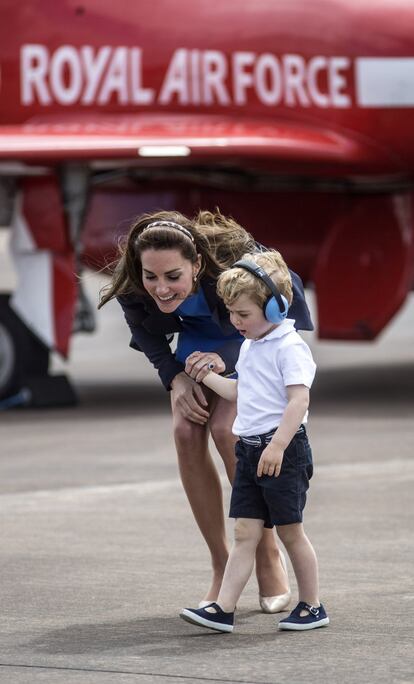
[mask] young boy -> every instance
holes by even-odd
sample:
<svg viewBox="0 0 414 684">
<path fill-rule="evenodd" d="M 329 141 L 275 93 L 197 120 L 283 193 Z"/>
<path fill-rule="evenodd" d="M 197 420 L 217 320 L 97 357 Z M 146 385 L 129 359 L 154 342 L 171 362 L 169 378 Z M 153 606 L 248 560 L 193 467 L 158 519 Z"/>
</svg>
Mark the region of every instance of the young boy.
<svg viewBox="0 0 414 684">
<path fill-rule="evenodd" d="M 294 328 L 294 320 L 285 318 L 292 296 L 291 278 L 286 263 L 277 251 L 247 255 L 219 277 L 217 291 L 227 306 L 233 326 L 245 337 L 237 364 L 238 380 L 227 379 L 196 364 L 197 352 L 187 359 L 186 372 L 228 400 L 237 400 L 237 413 L 232 432 L 240 437 L 236 445 L 237 466 L 230 506 L 230 517 L 236 517 L 234 539 L 217 601 L 203 608 L 182 610 L 180 616 L 189 622 L 221 632 L 233 632 L 235 606 L 253 570 L 255 552 L 265 527 L 272 528 L 275 524 L 277 533 L 286 548 L 296 576 L 299 594 L 299 603 L 289 616 L 279 622 L 279 629 L 307 630 L 327 625 L 330 620 L 318 599 L 318 565 L 314 550 L 304 531 L 302 517 L 309 481 L 313 472 L 312 455 L 306 432 L 310 389 L 316 368 L 309 348 Z"/>
</svg>

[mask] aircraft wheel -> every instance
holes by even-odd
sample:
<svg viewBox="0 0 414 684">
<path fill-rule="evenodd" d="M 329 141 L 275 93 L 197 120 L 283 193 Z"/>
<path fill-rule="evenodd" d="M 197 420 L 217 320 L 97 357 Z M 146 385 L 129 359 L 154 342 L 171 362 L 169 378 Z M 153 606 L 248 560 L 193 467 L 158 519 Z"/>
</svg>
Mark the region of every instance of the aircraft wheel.
<svg viewBox="0 0 414 684">
<path fill-rule="evenodd" d="M 49 375 L 49 361 L 50 351 L 26 326 L 9 306 L 10 294 L 0 294 L 0 411 L 19 406 L 35 407 L 37 408 L 75 406 L 78 402 L 78 398 L 70 382 L 65 375 Z"/>
<path fill-rule="evenodd" d="M 8 392 L 8 388 L 13 386 L 17 375 L 16 352 L 12 336 L 7 327 L 0 320 L 0 397 L 5 396 Z"/>
<path fill-rule="evenodd" d="M 28 378 L 33 376 L 42 377 L 47 376 L 49 363 L 49 351 L 30 331 L 9 306 L 10 294 L 0 294 L 0 399 L 3 399 L 20 391 Z"/>
</svg>

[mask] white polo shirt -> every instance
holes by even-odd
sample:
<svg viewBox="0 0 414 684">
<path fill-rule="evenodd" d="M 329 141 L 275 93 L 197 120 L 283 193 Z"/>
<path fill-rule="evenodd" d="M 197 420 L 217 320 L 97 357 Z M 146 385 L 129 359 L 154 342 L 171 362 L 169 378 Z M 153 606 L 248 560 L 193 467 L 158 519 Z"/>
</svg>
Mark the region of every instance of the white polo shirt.
<svg viewBox="0 0 414 684">
<path fill-rule="evenodd" d="M 290 385 L 303 385 L 310 388 L 314 379 L 316 368 L 310 349 L 294 328 L 295 320 L 286 319 L 266 336 L 257 340 L 245 340 L 241 346 L 239 358 L 236 367 L 238 379 L 237 415 L 232 428 L 234 434 L 244 436 L 262 434 L 270 431 L 279 425 L 288 401 L 286 387 Z M 306 423 L 308 412 L 303 417 L 302 423 Z"/>
</svg>

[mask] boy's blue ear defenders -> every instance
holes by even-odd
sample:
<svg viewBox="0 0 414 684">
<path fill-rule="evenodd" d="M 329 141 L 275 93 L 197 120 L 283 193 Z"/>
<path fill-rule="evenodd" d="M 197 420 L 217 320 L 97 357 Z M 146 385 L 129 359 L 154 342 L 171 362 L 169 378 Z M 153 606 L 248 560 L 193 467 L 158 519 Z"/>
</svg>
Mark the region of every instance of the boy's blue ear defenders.
<svg viewBox="0 0 414 684">
<path fill-rule="evenodd" d="M 238 267 L 239 268 L 245 269 L 264 282 L 272 293 L 265 302 L 263 306 L 263 312 L 266 319 L 267 320 L 272 323 L 281 323 L 287 316 L 289 305 L 287 300 L 278 290 L 275 284 L 263 268 L 250 261 L 244 260 L 240 260 L 233 264 L 232 268 Z"/>
</svg>

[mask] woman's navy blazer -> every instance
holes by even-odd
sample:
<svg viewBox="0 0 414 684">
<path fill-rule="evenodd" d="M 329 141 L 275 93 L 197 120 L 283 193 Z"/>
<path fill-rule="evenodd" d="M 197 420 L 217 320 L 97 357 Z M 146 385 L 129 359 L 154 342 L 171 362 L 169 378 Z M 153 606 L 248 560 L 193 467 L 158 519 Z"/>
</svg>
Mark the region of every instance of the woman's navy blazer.
<svg viewBox="0 0 414 684">
<path fill-rule="evenodd" d="M 168 341 L 168 336 L 183 329 L 178 313 L 166 314 L 161 312 L 154 301 L 149 295 L 125 294 L 117 298 L 124 312 L 125 317 L 132 334 L 130 346 L 138 351 L 142 351 L 158 371 L 160 378 L 167 390 L 171 389 L 171 382 L 176 375 L 184 370 L 184 365 L 176 359 Z M 230 321 L 229 314 L 223 302 L 216 293 L 216 280 L 205 276 L 199 281 L 214 321 L 221 329 L 224 335 L 230 335 L 236 331 Z M 290 270 L 293 289 L 293 300 L 288 312 L 288 317 L 295 319 L 295 327 L 299 330 L 314 330 L 309 310 L 305 300 L 303 285 L 299 276 Z M 226 374 L 233 372 L 238 358 L 240 347 L 243 340 L 231 339 L 222 343 L 215 351 L 221 356 L 226 366 Z"/>
</svg>

